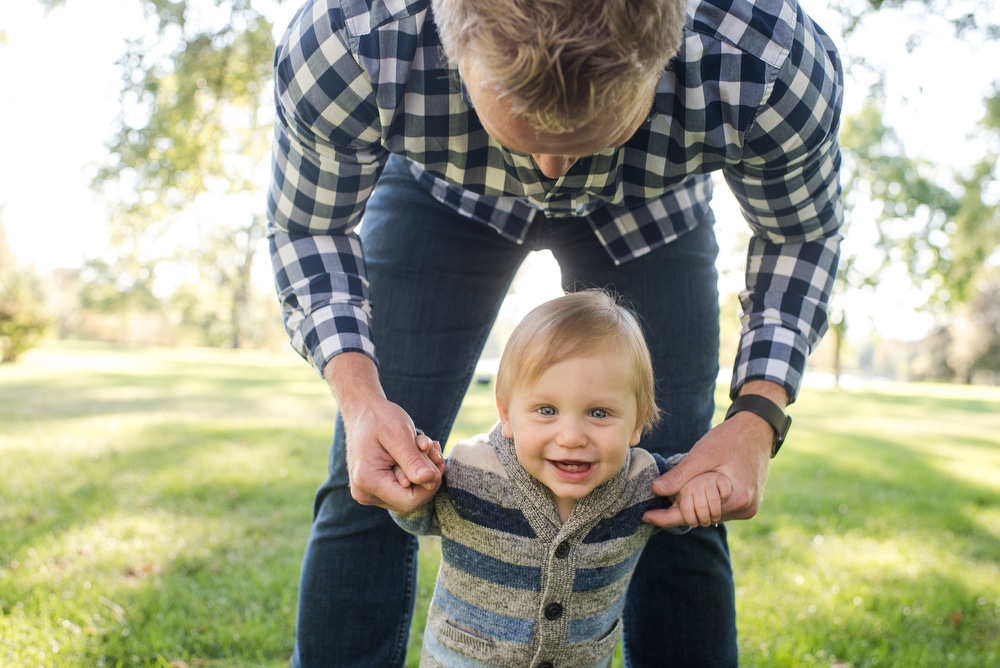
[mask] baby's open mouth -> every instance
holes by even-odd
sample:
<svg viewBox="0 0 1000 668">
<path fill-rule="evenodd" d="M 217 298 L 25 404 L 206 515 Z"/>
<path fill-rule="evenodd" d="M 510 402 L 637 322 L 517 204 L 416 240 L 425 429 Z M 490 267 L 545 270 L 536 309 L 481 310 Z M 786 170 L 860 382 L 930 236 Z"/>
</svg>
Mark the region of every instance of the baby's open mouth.
<svg viewBox="0 0 1000 668">
<path fill-rule="evenodd" d="M 557 461 L 551 462 L 556 468 L 569 473 L 579 473 L 587 471 L 594 465 L 590 462 Z"/>
</svg>

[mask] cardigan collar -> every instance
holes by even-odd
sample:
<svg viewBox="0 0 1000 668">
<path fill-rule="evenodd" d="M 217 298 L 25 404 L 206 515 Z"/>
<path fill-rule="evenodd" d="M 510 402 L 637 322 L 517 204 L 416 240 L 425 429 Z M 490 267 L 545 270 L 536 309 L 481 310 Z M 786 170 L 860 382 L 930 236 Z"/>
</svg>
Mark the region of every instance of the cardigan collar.
<svg viewBox="0 0 1000 668">
<path fill-rule="evenodd" d="M 596 488 L 584 498 L 577 501 L 565 524 L 560 519 L 550 490 L 527 471 L 517 459 L 513 439 L 503 436 L 499 422 L 489 433 L 489 441 L 514 485 L 527 498 L 528 503 L 523 504 L 523 511 L 533 525 L 540 523 L 552 525 L 557 533 L 566 528 L 582 525 L 589 525 L 606 515 L 609 508 L 620 501 L 624 492 L 631 459 L 631 447 L 621 469 L 610 479 Z"/>
</svg>

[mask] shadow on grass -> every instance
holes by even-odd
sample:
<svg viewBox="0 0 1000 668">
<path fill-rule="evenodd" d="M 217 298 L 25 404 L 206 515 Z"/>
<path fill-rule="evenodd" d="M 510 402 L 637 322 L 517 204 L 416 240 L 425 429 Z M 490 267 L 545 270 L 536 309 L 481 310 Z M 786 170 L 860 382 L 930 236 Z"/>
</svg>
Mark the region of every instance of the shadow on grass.
<svg viewBox="0 0 1000 668">
<path fill-rule="evenodd" d="M 172 661 L 211 666 L 286 665 L 291 646 L 298 572 L 309 526 L 313 492 L 324 477 L 334 406 L 321 382 L 305 364 L 194 351 L 117 352 L 101 349 L 72 367 L 56 354 L 50 367 L 0 372 L 0 451 L 11 465 L 0 482 L 0 625 L 8 645 L 0 645 L 0 665 L 163 665 Z M 1000 551 L 1000 455 L 1000 395 L 952 389 L 927 391 L 908 388 L 903 392 L 809 390 L 791 410 L 796 420 L 790 440 L 772 466 L 764 506 L 754 521 L 730 523 L 741 608 L 741 645 L 747 666 L 831 665 L 837 657 L 854 665 L 996 665 L 1000 638 L 1000 589 L 996 556 Z M 472 388 L 451 440 L 486 430 L 495 420 L 490 388 Z M 420 588 L 427 599 L 434 572 L 422 575 Z"/>
<path fill-rule="evenodd" d="M 30 445 L 6 447 L 5 453 L 9 460 L 23 463 L 6 478 L 7 488 L 22 492 L 16 497 L 7 499 L 5 517 L 21 529 L 17 533 L 6 532 L 1 544 L 5 551 L 95 519 L 116 508 L 137 508 L 184 514 L 197 508 L 220 516 L 236 508 L 270 509 L 288 507 L 290 498 L 302 498 L 301 480 L 305 475 L 318 481 L 324 476 L 328 435 L 323 428 L 292 429 L 175 422 L 134 427 L 115 434 L 114 439 L 80 444 L 80 448 L 63 447 L 52 462 L 52 455 Z M 10 508 L 18 508 L 18 514 L 10 515 Z"/>
<path fill-rule="evenodd" d="M 332 425 L 335 405 L 321 379 L 301 360 L 233 351 L 206 351 L 194 349 L 117 349 L 106 346 L 88 346 L 80 353 L 43 350 L 21 368 L 0 368 L 0 423 L 6 420 L 61 420 L 109 415 L 173 412 L 251 419 L 263 416 L 282 418 L 298 415 L 307 420 L 325 419 Z"/>
<path fill-rule="evenodd" d="M 972 481 L 944 473 L 932 458 L 915 456 L 912 449 L 885 439 L 856 436 L 848 451 L 821 456 L 798 453 L 773 466 L 761 512 L 753 521 L 738 524 L 739 534 L 748 538 L 768 533 L 782 526 L 795 526 L 805 536 L 847 535 L 889 541 L 895 536 L 913 539 L 916 545 L 937 546 L 959 561 L 995 564 L 1000 551 L 1000 536 L 996 531 L 985 528 L 977 516 L 983 511 L 1000 512 L 1000 490 L 994 485 Z"/>
<path fill-rule="evenodd" d="M 997 613 L 994 602 L 984 599 L 970 582 L 939 573 L 910 574 L 898 573 L 875 579 L 861 569 L 848 566 L 831 578 L 816 577 L 782 583 L 782 596 L 761 596 L 754 601 L 762 610 L 750 613 L 741 604 L 740 623 L 741 665 L 760 667 L 843 666 L 858 668 L 873 666 L 905 666 L 909 668 L 936 668 L 947 665 L 975 668 L 996 665 L 1000 655 L 997 645 Z M 748 585 L 738 588 L 738 597 L 760 588 Z M 744 580 L 761 576 L 755 570 L 741 574 Z"/>
<path fill-rule="evenodd" d="M 1000 589 L 997 556 L 1000 552 L 1000 449 L 992 435 L 1000 431 L 1000 401 L 978 399 L 859 393 L 815 392 L 794 409 L 796 433 L 773 463 L 761 513 L 751 521 L 729 523 L 741 601 L 741 645 L 751 665 L 774 666 L 829 665 L 836 659 L 854 667 L 880 665 L 937 666 L 946 664 L 966 666 L 994 665 L 1000 655 Z"/>
<path fill-rule="evenodd" d="M 37 635 L 24 641 L 18 661 L 6 661 L 0 649 L 0 664 L 15 665 L 47 645 L 60 646 L 67 665 L 128 665 L 156 660 L 233 661 L 232 665 L 256 665 L 265 660 L 286 664 L 293 638 L 294 606 L 301 555 L 309 528 L 312 493 L 324 476 L 328 435 L 325 429 L 252 428 L 212 424 L 167 423 L 139 426 L 129 432 L 126 447 L 67 454 L 43 469 L 29 464 L 45 460 L 28 446 L 6 449 L 5 455 L 26 465 L 13 482 L 16 494 L 2 500 L 3 537 L 0 541 L 0 572 L 14 577 L 0 577 L 0 617 L 34 630 Z"/>
</svg>

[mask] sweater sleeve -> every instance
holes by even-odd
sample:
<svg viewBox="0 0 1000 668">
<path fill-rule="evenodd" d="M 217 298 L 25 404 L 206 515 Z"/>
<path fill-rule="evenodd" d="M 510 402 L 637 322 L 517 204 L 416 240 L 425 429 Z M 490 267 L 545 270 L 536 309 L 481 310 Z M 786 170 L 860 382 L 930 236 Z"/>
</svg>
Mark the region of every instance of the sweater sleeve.
<svg viewBox="0 0 1000 668">
<path fill-rule="evenodd" d="M 407 532 L 414 535 L 440 535 L 440 527 L 436 519 L 436 514 L 434 510 L 434 502 L 432 501 L 409 513 L 397 513 L 390 510 L 390 515 L 397 525 Z"/>
<path fill-rule="evenodd" d="M 687 453 L 676 454 L 666 459 L 657 453 L 650 453 L 653 457 L 656 463 L 659 475 L 662 475 L 672 469 L 684 459 Z M 656 496 L 653 501 L 650 510 L 669 508 L 673 503 L 668 497 Z M 682 535 L 689 532 L 692 528 L 683 526 L 666 529 L 667 532 L 677 535 Z"/>
</svg>

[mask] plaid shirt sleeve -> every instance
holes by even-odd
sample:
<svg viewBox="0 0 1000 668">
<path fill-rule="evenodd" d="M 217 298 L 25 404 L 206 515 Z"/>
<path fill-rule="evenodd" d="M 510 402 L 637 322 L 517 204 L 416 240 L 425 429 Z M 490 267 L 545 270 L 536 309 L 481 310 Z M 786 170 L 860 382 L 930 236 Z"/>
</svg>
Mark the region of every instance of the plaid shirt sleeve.
<svg viewBox="0 0 1000 668">
<path fill-rule="evenodd" d="M 735 397 L 740 387 L 749 380 L 769 380 L 784 386 L 791 401 L 796 398 L 808 354 L 827 329 L 827 307 L 837 269 L 843 217 L 839 176 L 841 157 L 837 135 L 843 87 L 842 71 L 834 46 L 799 8 L 794 44 L 748 137 L 743 161 L 724 169 L 724 176 L 754 233 L 747 254 L 746 289 L 739 294 L 743 309 L 740 346 L 734 368 L 730 395 Z"/>
<path fill-rule="evenodd" d="M 321 373 L 327 361 L 339 352 L 360 351 L 376 359 L 371 336 L 367 281 L 361 244 L 355 229 L 388 154 L 380 147 L 380 125 L 371 82 L 348 47 L 343 15 L 329 10 L 331 5 L 319 2 L 304 5 L 275 54 L 275 95 L 277 119 L 272 147 L 272 176 L 268 198 L 270 250 L 278 294 L 292 346 Z"/>
<path fill-rule="evenodd" d="M 492 144 L 456 98 L 460 93 L 439 90 L 450 74 L 439 69 L 434 31 L 422 31 L 429 0 L 363 3 L 309 0 L 275 51 L 275 76 L 277 116 L 268 202 L 272 261 L 287 330 L 296 350 L 320 370 L 339 351 L 360 351 L 374 358 L 364 256 L 355 230 L 390 150 L 408 157 L 431 194 L 518 242 L 534 214 L 587 216 L 615 263 L 625 262 L 677 237 L 708 216 L 712 171 L 721 169 L 755 234 L 749 248 L 741 343 L 734 368 L 732 393 L 748 380 L 767 379 L 783 385 L 793 399 L 800 385 L 806 357 L 826 329 L 826 309 L 837 265 L 841 220 L 838 127 L 843 82 L 835 47 L 792 0 L 689 0 L 688 59 L 677 63 L 676 78 L 667 72 L 649 123 L 621 150 L 588 158 L 591 172 L 561 179 L 561 200 L 540 189 L 537 175 Z M 395 115 L 405 94 L 409 115 Z M 620 158 L 628 170 L 612 169 Z M 447 152 L 430 150 L 447 144 Z"/>
</svg>

